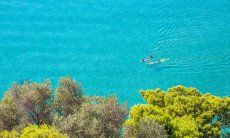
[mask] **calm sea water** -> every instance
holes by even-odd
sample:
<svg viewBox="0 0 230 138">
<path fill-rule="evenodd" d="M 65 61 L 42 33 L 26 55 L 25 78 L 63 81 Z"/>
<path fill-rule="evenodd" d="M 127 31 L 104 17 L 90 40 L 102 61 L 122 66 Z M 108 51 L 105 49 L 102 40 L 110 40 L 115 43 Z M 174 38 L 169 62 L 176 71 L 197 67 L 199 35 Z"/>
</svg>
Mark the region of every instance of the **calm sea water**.
<svg viewBox="0 0 230 138">
<path fill-rule="evenodd" d="M 130 0 L 70 0 L 66 1 L 60 0 L 0 0 L 0 87 L 1 95 L 8 89 L 12 82 L 26 80 L 41 81 L 48 77 L 56 83 L 59 77 L 66 75 L 72 76 L 77 80 L 82 83 L 87 94 L 106 95 L 115 94 L 119 97 L 121 101 L 128 101 L 131 105 L 142 101 L 138 91 L 142 89 L 154 88 L 158 87 L 166 89 L 174 85 L 182 84 L 188 86 L 193 86 L 204 92 L 208 92 L 220 96 L 230 96 L 230 4 L 230 0 Z M 170 58 L 169 61 L 157 66 L 148 67 L 144 64 L 140 63 L 140 59 L 151 52 L 157 58 Z"/>
</svg>

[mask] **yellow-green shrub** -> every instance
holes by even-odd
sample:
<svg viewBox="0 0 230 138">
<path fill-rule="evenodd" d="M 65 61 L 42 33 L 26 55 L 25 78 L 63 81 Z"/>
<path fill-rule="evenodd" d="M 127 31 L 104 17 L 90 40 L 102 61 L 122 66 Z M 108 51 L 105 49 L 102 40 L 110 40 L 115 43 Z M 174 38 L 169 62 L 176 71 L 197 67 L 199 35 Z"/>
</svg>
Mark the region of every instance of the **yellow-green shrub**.
<svg viewBox="0 0 230 138">
<path fill-rule="evenodd" d="M 0 133 L 0 138 L 19 138 L 19 133 L 15 131 L 9 131 L 5 130 L 1 132 Z"/>
<path fill-rule="evenodd" d="M 223 98 L 219 97 L 209 94 L 202 94 L 194 88 L 188 88 L 180 85 L 171 88 L 166 92 L 159 89 L 142 91 L 140 92 L 143 98 L 148 104 L 141 104 L 133 106 L 130 111 L 130 118 L 124 123 L 125 131 L 127 130 L 134 135 L 137 133 L 136 124 L 138 124 L 142 118 L 147 117 L 154 120 L 161 125 L 164 125 L 166 130 L 169 137 L 220 137 L 220 131 L 225 127 L 230 125 L 230 98 L 228 97 Z M 123 132 L 126 134 L 128 132 Z"/>
<path fill-rule="evenodd" d="M 44 124 L 44 125 L 39 126 L 35 125 L 30 125 L 22 129 L 21 133 L 20 134 L 14 130 L 10 131 L 5 130 L 1 132 L 0 133 L 0 138 L 68 138 L 67 134 L 63 134 L 61 133 L 56 129 L 52 127 L 48 126 Z"/>
<path fill-rule="evenodd" d="M 50 127 L 46 125 L 42 125 L 39 127 L 35 125 L 31 125 L 23 129 L 21 133 L 20 138 L 67 138 L 69 137 L 65 134 L 60 133 L 58 130 L 52 127 Z"/>
</svg>

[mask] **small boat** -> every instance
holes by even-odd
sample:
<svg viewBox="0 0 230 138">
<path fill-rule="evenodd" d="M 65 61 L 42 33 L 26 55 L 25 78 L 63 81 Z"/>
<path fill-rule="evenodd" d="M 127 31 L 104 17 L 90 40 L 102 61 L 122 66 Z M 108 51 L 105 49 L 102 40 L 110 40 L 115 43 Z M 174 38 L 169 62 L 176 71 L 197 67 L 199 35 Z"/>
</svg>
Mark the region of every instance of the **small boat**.
<svg viewBox="0 0 230 138">
<path fill-rule="evenodd" d="M 159 64 L 165 62 L 169 60 L 169 58 L 161 58 L 156 61 L 147 62 L 146 61 L 147 65 L 152 65 Z"/>
</svg>

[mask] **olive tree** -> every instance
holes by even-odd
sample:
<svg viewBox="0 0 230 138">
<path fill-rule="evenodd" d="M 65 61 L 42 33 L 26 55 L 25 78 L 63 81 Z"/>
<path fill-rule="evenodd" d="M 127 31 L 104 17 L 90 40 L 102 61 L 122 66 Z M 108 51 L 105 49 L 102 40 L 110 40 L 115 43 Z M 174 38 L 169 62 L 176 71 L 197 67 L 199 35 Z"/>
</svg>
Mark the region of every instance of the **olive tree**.
<svg viewBox="0 0 230 138">
<path fill-rule="evenodd" d="M 124 105 L 119 105 L 117 99 L 114 97 L 105 98 L 101 97 L 88 97 L 82 105 L 81 109 L 76 111 L 72 114 L 68 115 L 67 117 L 61 116 L 57 116 L 55 117 L 53 125 L 60 129 L 63 132 L 71 135 L 71 137 L 119 137 L 120 135 L 121 128 L 127 114 L 126 106 Z"/>
<path fill-rule="evenodd" d="M 34 123 L 39 126 L 40 125 L 44 123 L 49 124 L 51 124 L 52 98 L 52 91 L 50 88 L 50 82 L 48 81 L 44 81 L 43 83 L 27 82 L 21 85 L 21 84 L 14 83 L 10 89 L 7 93 L 7 94 L 12 100 L 17 108 L 22 114 L 24 116 L 23 118 L 28 120 L 29 122 Z"/>
<path fill-rule="evenodd" d="M 18 109 L 13 101 L 8 96 L 4 96 L 4 97 L 0 102 L 0 131 L 3 130 L 11 130 L 20 124 L 21 118 L 22 120 L 22 115 L 20 111 Z"/>
<path fill-rule="evenodd" d="M 74 112 L 74 111 L 79 109 L 83 101 L 83 91 L 80 84 L 73 80 L 72 78 L 68 77 L 62 77 L 59 81 L 59 85 L 56 90 L 57 94 L 56 92 L 54 103 L 56 111 L 57 112 L 62 115 L 64 115 L 66 116 Z"/>
</svg>

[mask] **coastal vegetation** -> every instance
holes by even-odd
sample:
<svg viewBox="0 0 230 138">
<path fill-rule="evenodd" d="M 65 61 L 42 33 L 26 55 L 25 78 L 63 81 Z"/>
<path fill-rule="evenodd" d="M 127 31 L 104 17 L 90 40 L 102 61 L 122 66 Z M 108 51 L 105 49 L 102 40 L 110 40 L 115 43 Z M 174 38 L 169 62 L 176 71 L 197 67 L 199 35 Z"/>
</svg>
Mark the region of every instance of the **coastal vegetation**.
<svg viewBox="0 0 230 138">
<path fill-rule="evenodd" d="M 20 133 L 14 130 L 13 131 L 9 131 L 5 130 L 0 133 L 0 137 L 3 138 L 68 138 L 67 134 L 63 134 L 61 133 L 56 129 L 52 127 L 48 126 L 44 124 L 44 125 L 39 126 L 35 125 L 30 125 L 22 129 Z"/>
<path fill-rule="evenodd" d="M 152 131 L 147 131 L 145 130 L 154 123 L 143 125 L 146 129 L 140 129 L 140 123 L 147 119 L 149 123 L 153 120 L 164 127 L 167 132 L 168 137 L 178 138 L 187 137 L 192 137 L 190 138 L 199 137 L 220 137 L 222 129 L 229 127 L 230 113 L 230 98 L 227 97 L 223 98 L 214 96 L 208 93 L 206 94 L 202 94 L 194 88 L 189 88 L 182 86 L 176 86 L 171 88 L 166 92 L 159 89 L 151 90 L 145 90 L 140 92 L 142 97 L 147 103 L 133 106 L 130 111 L 129 118 L 124 124 L 125 134 L 129 136 L 126 137 L 137 137 L 145 131 L 145 135 L 152 135 Z M 166 135 L 164 131 L 161 131 L 157 133 L 163 133 L 162 138 Z"/>
<path fill-rule="evenodd" d="M 22 84 L 14 83 L 4 96 L 0 103 L 0 136 L 5 138 L 18 137 L 24 138 L 24 136 L 29 138 L 40 137 L 44 138 L 47 137 L 51 138 L 62 137 L 117 137 L 121 135 L 121 131 L 122 125 L 126 118 L 128 113 L 128 111 L 125 104 L 118 104 L 118 99 L 114 96 L 106 97 L 88 96 L 84 95 L 81 85 L 69 77 L 64 77 L 59 80 L 58 88 L 52 89 L 51 86 L 51 82 L 47 80 L 41 83 L 27 81 Z"/>
<path fill-rule="evenodd" d="M 141 97 L 147 102 L 144 104 L 139 104 L 132 106 L 128 115 L 128 110 L 126 104 L 120 104 L 115 96 L 104 97 L 96 96 L 89 96 L 85 95 L 81 85 L 70 77 L 62 77 L 59 82 L 56 88 L 52 88 L 50 80 L 47 80 L 41 83 L 27 81 L 23 83 L 15 83 L 5 92 L 4 96 L 0 102 L 0 137 L 5 138 L 32 138 L 36 137 L 49 138 L 57 138 L 55 137 L 66 138 L 68 137 L 73 138 L 89 138 L 94 137 L 109 138 L 122 136 L 126 138 L 164 138 L 169 137 L 173 138 L 213 137 L 219 137 L 223 134 L 222 130 L 229 128 L 230 122 L 230 97 L 218 97 L 208 93 L 204 94 L 200 93 L 197 89 L 180 86 L 176 86 L 164 91 L 159 89 L 149 90 L 140 90 Z M 230 135 L 226 133 L 225 135 Z"/>
</svg>

